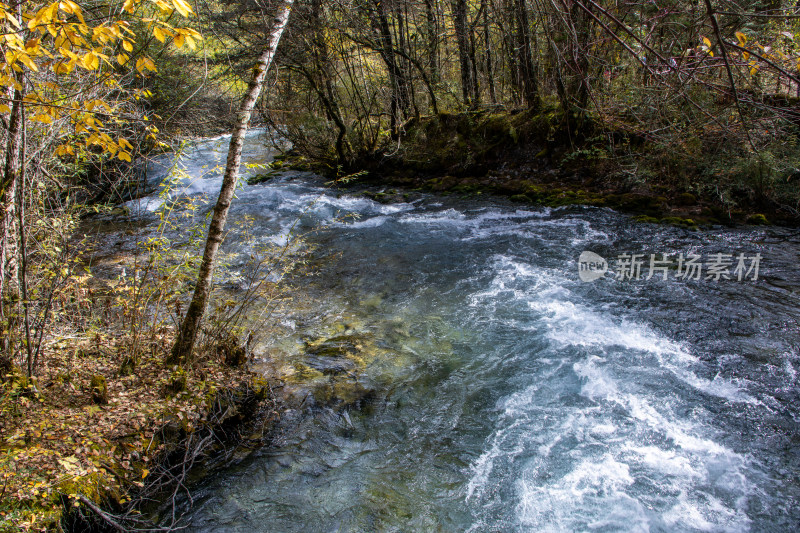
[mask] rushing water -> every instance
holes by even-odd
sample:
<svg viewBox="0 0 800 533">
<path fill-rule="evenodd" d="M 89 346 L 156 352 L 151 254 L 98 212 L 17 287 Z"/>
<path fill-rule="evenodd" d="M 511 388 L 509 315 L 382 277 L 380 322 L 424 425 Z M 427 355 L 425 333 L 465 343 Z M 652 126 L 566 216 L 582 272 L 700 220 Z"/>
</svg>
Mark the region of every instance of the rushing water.
<svg viewBox="0 0 800 533">
<path fill-rule="evenodd" d="M 387 205 L 330 191 L 314 176 L 296 175 L 241 190 L 231 216 L 251 215 L 264 242 L 281 238 L 299 217 L 301 229 L 327 224 L 315 237 L 322 270 L 313 283 L 335 312 L 357 317 L 398 360 L 365 370 L 375 376 L 378 392 L 365 409 L 339 412 L 319 407 L 276 446 L 258 451 L 197 487 L 188 521 L 189 531 L 796 531 L 800 526 L 799 290 L 800 234 L 776 227 L 698 231 L 641 223 L 609 210 L 583 207 L 537 208 L 502 201 L 421 195 L 411 202 Z M 630 253 L 685 253 L 762 255 L 758 280 L 735 281 L 661 279 L 579 281 L 577 260 L 583 249 L 611 258 Z M 190 175 L 224 153 L 226 139 L 200 142 L 187 154 Z M 217 191 L 219 176 L 195 180 L 191 191 Z M 247 157 L 264 159 L 265 152 L 251 136 Z M 337 220 L 346 212 L 360 215 L 356 220 Z"/>
</svg>

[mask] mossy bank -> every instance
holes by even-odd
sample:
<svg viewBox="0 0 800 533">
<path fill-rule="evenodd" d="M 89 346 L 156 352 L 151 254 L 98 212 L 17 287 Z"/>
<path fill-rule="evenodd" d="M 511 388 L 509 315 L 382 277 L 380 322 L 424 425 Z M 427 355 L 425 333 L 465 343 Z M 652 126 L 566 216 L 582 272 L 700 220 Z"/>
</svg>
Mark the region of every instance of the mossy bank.
<svg viewBox="0 0 800 533">
<path fill-rule="evenodd" d="M 540 111 L 485 111 L 414 118 L 404 125 L 404 134 L 389 148 L 367 151 L 349 161 L 320 157 L 310 158 L 297 151 L 286 154 L 284 163 L 336 177 L 356 173 L 361 177 L 343 186 L 353 189 L 368 183 L 368 193 L 385 202 L 398 198 L 391 187 L 464 195 L 503 195 L 517 202 L 553 206 L 579 204 L 607 207 L 636 215 L 640 220 L 695 227 L 699 225 L 768 224 L 797 225 L 800 221 L 800 192 L 794 182 L 797 176 L 790 166 L 776 164 L 776 158 L 783 157 L 788 161 L 799 155 L 782 146 L 756 154 L 740 146 L 726 145 L 724 139 L 700 138 L 677 151 L 649 141 L 646 135 L 625 127 L 584 121 L 578 127 L 573 119 L 554 107 Z"/>
</svg>

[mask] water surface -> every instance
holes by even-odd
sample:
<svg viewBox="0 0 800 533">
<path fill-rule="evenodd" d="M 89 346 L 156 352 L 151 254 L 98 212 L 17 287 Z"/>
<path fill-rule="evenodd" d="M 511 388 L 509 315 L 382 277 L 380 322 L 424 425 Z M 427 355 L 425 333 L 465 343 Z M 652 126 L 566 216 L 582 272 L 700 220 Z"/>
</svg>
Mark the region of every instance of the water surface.
<svg viewBox="0 0 800 533">
<path fill-rule="evenodd" d="M 320 272 L 307 283 L 318 295 L 322 313 L 352 317 L 393 356 L 375 361 L 365 372 L 378 392 L 366 408 L 343 412 L 317 407 L 297 430 L 200 484 L 186 521 L 191 531 L 794 531 L 800 526 L 798 383 L 800 336 L 798 328 L 800 234 L 779 227 L 697 231 L 640 223 L 610 210 L 586 207 L 540 208 L 493 200 L 422 195 L 409 202 L 386 205 L 325 189 L 319 177 L 290 173 L 270 183 L 243 187 L 231 211 L 233 220 L 252 215 L 259 238 L 278 242 L 290 232 L 327 225 L 313 236 Z M 579 281 L 577 259 L 585 249 L 611 259 L 622 253 L 761 254 L 759 280 L 618 280 L 610 276 L 592 283 Z M 197 143 L 190 151 L 187 170 L 194 175 L 225 151 L 227 138 Z M 217 192 L 220 177 L 214 173 L 192 183 L 190 192 Z M 251 135 L 245 158 L 263 161 L 269 155 Z"/>
</svg>

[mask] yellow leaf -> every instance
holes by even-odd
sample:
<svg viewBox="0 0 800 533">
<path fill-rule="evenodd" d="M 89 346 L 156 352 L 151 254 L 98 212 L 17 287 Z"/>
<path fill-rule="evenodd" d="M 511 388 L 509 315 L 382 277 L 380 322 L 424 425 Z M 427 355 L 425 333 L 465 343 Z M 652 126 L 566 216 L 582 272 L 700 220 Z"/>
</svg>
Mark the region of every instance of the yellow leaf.
<svg viewBox="0 0 800 533">
<path fill-rule="evenodd" d="M 99 58 L 93 51 L 89 51 L 82 59 L 82 64 L 86 70 L 96 70 L 99 66 Z"/>
<path fill-rule="evenodd" d="M 52 118 L 49 115 L 45 114 L 39 114 L 34 116 L 29 120 L 31 120 L 48 124 L 52 122 Z"/>
<path fill-rule="evenodd" d="M 154 35 L 159 41 L 163 43 L 165 41 L 166 35 L 165 31 L 160 27 L 156 27 L 152 30 Z"/>
<path fill-rule="evenodd" d="M 145 70 L 157 71 L 154 63 L 151 59 L 146 57 L 138 58 L 136 65 L 136 69 L 143 75 Z"/>
<path fill-rule="evenodd" d="M 80 6 L 73 2 L 69 0 L 63 0 L 63 4 L 69 8 L 71 13 L 78 17 L 82 24 L 86 24 L 82 14 L 82 10 Z"/>
<path fill-rule="evenodd" d="M 176 9 L 182 16 L 187 17 L 193 12 L 191 6 L 184 0 L 171 0 Z"/>
<path fill-rule="evenodd" d="M 8 106 L 4 104 L 0 104 L 0 113 L 10 113 L 11 111 L 11 110 Z"/>
<path fill-rule="evenodd" d="M 74 150 L 71 145 L 63 144 L 58 146 L 57 146 L 55 150 L 56 155 L 61 155 L 59 156 L 68 155 L 75 155 Z"/>
<path fill-rule="evenodd" d="M 176 34 L 173 40 L 174 45 L 178 48 L 181 48 L 184 44 L 184 35 L 180 33 L 179 33 L 177 34 Z"/>
<path fill-rule="evenodd" d="M 160 11 L 163 16 L 170 16 L 174 10 L 166 1 L 162 0 L 152 0 L 154 4 L 158 7 Z"/>
<path fill-rule="evenodd" d="M 751 76 L 756 74 L 758 70 L 758 68 L 756 67 L 752 67 L 750 70 L 750 74 Z"/>
<path fill-rule="evenodd" d="M 702 37 L 702 40 L 705 45 L 710 48 L 711 47 L 711 43 L 709 39 L 705 37 Z"/>
<path fill-rule="evenodd" d="M 38 38 L 28 40 L 25 44 L 25 48 L 27 52 L 32 53 L 38 53 L 40 39 Z"/>
<path fill-rule="evenodd" d="M 147 478 L 145 477 L 149 474 L 149 470 L 147 469 L 143 469 L 142 472 L 142 479 Z"/>
<path fill-rule="evenodd" d="M 117 154 L 117 158 L 124 161 L 131 162 L 131 157 L 129 153 L 127 152 L 121 151 Z"/>
<path fill-rule="evenodd" d="M 34 71 L 38 71 L 38 68 L 28 55 L 24 53 L 20 53 L 17 58 L 21 62 L 30 69 Z"/>
<path fill-rule="evenodd" d="M 73 61 L 67 62 L 62 61 L 56 62 L 53 66 L 53 70 L 56 74 L 60 75 L 64 75 L 69 74 L 72 70 L 74 66 L 74 59 Z"/>
<path fill-rule="evenodd" d="M 21 27 L 19 22 L 16 18 L 12 13 L 6 11 L 4 14 L 5 18 L 12 24 L 17 28 Z"/>
<path fill-rule="evenodd" d="M 128 60 L 129 58 L 130 57 L 125 54 L 119 54 L 116 57 L 117 61 L 120 65 L 124 65 Z"/>
<path fill-rule="evenodd" d="M 123 46 L 124 50 L 128 52 L 132 52 L 133 48 L 133 45 L 131 41 L 127 40 L 123 40 Z"/>
<path fill-rule="evenodd" d="M 734 33 L 739 42 L 740 46 L 744 46 L 745 45 L 747 41 L 747 35 L 743 33 L 738 31 Z"/>
</svg>

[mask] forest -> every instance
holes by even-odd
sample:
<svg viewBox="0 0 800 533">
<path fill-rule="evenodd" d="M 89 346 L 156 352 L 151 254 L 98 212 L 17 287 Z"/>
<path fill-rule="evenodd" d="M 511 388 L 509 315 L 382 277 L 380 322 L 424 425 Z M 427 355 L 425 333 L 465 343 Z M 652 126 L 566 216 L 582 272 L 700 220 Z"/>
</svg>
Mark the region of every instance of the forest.
<svg viewBox="0 0 800 533">
<path fill-rule="evenodd" d="M 693 396 L 700 387 L 710 401 L 752 399 L 737 426 L 757 434 L 756 405 L 770 405 L 770 443 L 764 463 L 797 467 L 795 381 L 798 282 L 789 274 L 800 216 L 800 41 L 800 5 L 781 0 L 101 0 L 0 2 L 0 177 L 0 531 L 125 531 L 210 530 L 217 525 L 193 513 L 193 494 L 254 450 L 283 448 L 293 430 L 330 411 L 344 430 L 358 433 L 401 384 L 423 382 L 403 409 L 432 393 L 439 373 L 470 374 L 473 362 L 453 362 L 474 330 L 498 336 L 482 353 L 524 334 L 497 333 L 491 320 L 467 325 L 460 313 L 497 285 L 506 290 L 531 274 L 523 268 L 506 281 L 507 255 L 523 247 L 550 284 L 562 285 L 548 261 L 591 234 L 607 236 L 598 252 L 615 256 L 627 241 L 662 254 L 761 254 L 768 279 L 742 286 L 701 283 L 642 304 L 641 289 L 617 289 L 568 304 L 572 310 L 603 309 L 586 319 L 617 336 L 598 342 L 588 326 L 574 326 L 607 354 L 621 346 L 657 355 L 660 365 L 695 389 L 670 393 L 681 413 L 707 408 Z M 402 473 L 364 497 L 363 509 L 304 523 L 307 531 L 326 530 L 489 530 L 510 520 L 472 480 L 452 482 L 464 501 L 428 516 L 425 506 L 447 498 L 444 488 L 419 502 L 400 490 Z M 748 530 L 751 522 L 765 530 L 788 531 L 798 511 L 730 507 L 730 522 L 718 521 L 733 493 L 674 485 L 702 505 L 695 524 L 660 516 L 653 530 Z M 705 314 L 706 340 L 730 326 L 724 350 L 663 321 L 644 326 L 609 310 L 610 299 L 642 312 L 684 302 L 731 307 Z M 501 237 L 537 224 L 534 209 L 554 224 L 540 229 L 545 249 L 509 241 L 507 248 L 464 252 L 471 238 L 416 226 L 417 217 L 484 230 L 483 208 Z M 526 303 L 545 344 L 573 323 L 550 300 Z M 615 500 L 559 514 L 556 530 L 590 530 Z M 756 441 L 724 441 L 727 459 L 680 455 L 689 444 L 668 449 L 674 463 L 717 466 Z M 461 268 L 438 263 L 450 250 L 464 261 L 466 289 L 435 277 Z M 386 219 L 404 229 L 350 240 L 338 233 L 347 224 L 376 231 Z M 503 450 L 502 429 L 483 430 L 462 439 Z M 756 474 L 789 484 L 787 509 L 800 493 L 796 480 L 782 468 Z M 578 380 L 594 380 L 595 355 L 568 361 Z M 491 285 L 473 288 L 477 257 L 498 269 Z M 422 309 L 443 294 L 472 289 L 468 302 L 441 301 L 447 311 Z M 483 454 L 465 444 L 462 470 L 483 472 Z M 709 428 L 659 411 L 661 418 L 713 440 Z M 516 392 L 486 382 L 485 400 L 498 405 Z M 743 365 L 759 363 L 750 378 L 726 357 L 753 349 Z M 765 387 L 715 395 L 720 379 L 734 388 L 747 381 Z M 674 370 L 684 352 L 711 366 Z M 516 524 L 522 530 L 548 529 L 541 516 Z M 404 298 L 416 314 L 389 307 L 392 298 Z M 762 325 L 748 304 L 772 309 Z M 606 466 L 624 456 L 610 452 L 591 464 Z M 525 320 L 514 306 L 502 327 Z M 595 522 L 570 521 L 591 507 Z M 291 531 L 285 515 L 269 531 Z M 615 405 L 633 406 L 618 386 Z M 385 267 L 391 275 L 372 277 L 366 272 Z M 495 220 L 523 220 L 510 230 Z M 785 370 L 789 381 L 769 382 Z M 727 426 L 716 434 L 740 434 Z"/>
</svg>

